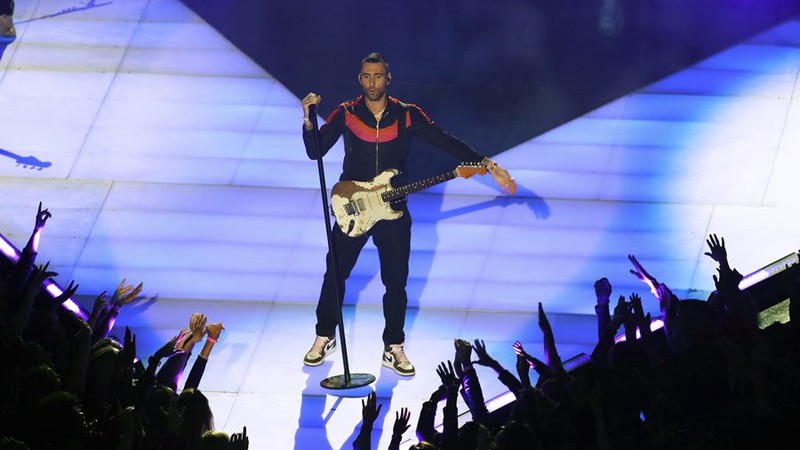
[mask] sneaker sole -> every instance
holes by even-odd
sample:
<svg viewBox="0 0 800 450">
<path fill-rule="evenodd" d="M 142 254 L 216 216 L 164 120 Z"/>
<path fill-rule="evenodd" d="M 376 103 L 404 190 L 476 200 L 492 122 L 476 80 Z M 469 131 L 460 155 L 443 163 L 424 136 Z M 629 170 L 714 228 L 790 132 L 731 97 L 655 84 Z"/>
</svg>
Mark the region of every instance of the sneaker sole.
<svg viewBox="0 0 800 450">
<path fill-rule="evenodd" d="M 401 376 L 411 376 L 415 375 L 415 370 L 409 371 L 411 372 L 406 372 L 402 371 L 394 366 L 393 364 L 387 361 L 382 359 L 382 365 L 392 370 L 397 374 Z"/>
</svg>

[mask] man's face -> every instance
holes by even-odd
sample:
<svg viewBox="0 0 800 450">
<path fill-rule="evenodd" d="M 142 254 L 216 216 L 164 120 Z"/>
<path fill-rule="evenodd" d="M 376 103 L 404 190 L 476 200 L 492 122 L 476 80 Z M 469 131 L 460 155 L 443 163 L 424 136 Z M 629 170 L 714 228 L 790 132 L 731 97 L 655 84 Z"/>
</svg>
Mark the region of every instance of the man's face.
<svg viewBox="0 0 800 450">
<path fill-rule="evenodd" d="M 368 62 L 363 64 L 359 75 L 359 79 L 364 95 L 371 101 L 375 101 L 379 100 L 386 95 L 386 87 L 391 76 L 386 71 L 386 66 L 382 63 L 372 63 Z"/>
</svg>

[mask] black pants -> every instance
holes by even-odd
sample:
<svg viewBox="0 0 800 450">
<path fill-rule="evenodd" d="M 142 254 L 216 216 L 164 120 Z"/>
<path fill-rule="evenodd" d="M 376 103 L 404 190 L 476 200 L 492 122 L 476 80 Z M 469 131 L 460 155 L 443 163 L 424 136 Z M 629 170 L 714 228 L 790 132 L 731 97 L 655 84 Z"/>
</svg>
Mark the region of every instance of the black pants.
<svg viewBox="0 0 800 450">
<path fill-rule="evenodd" d="M 396 220 L 385 220 L 377 222 L 366 234 L 355 238 L 349 237 L 340 231 L 337 225 L 333 224 L 333 237 L 341 280 L 340 289 L 344 299 L 344 288 L 361 251 L 370 236 L 378 251 L 381 279 L 385 287 L 383 299 L 383 307 L 385 326 L 382 338 L 385 345 L 404 343 L 404 327 L 407 302 L 406 285 L 409 271 L 411 216 L 405 208 L 403 216 Z M 316 334 L 320 336 L 334 336 L 336 327 L 338 323 L 337 300 L 334 289 L 333 272 L 330 266 L 329 254 L 326 258 L 327 270 L 325 274 L 316 313 L 317 317 Z"/>
<path fill-rule="evenodd" d="M 14 0 L 0 0 L 0 15 L 13 15 L 14 11 Z"/>
</svg>

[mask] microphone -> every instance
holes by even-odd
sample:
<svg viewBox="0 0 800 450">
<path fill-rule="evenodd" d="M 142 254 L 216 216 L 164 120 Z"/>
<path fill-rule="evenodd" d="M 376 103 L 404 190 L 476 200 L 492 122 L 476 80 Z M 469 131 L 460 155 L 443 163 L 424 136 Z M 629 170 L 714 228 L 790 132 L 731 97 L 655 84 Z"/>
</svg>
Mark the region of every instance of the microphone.
<svg viewBox="0 0 800 450">
<path fill-rule="evenodd" d="M 309 116 L 310 120 L 311 118 L 316 116 L 316 104 L 310 104 L 308 108 L 309 110 Z"/>
</svg>

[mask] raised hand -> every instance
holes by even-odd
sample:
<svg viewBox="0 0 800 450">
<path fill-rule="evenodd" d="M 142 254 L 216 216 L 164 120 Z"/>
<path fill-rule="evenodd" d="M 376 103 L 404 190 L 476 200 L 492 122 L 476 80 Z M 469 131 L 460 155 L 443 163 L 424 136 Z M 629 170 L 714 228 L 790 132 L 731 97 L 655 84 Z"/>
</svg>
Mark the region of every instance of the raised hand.
<svg viewBox="0 0 800 450">
<path fill-rule="evenodd" d="M 516 359 L 515 367 L 520 380 L 523 387 L 531 388 L 530 373 L 531 364 L 523 354 L 518 353 Z"/>
<path fill-rule="evenodd" d="M 629 298 L 632 309 L 634 323 L 638 326 L 642 337 L 645 338 L 651 334 L 649 315 L 645 316 L 642 305 L 640 296 L 636 293 L 632 293 Z"/>
<path fill-rule="evenodd" d="M 520 356 L 526 356 L 527 354 L 525 351 L 523 346 L 519 341 L 515 341 L 512 347 L 517 355 Z"/>
<path fill-rule="evenodd" d="M 39 202 L 38 210 L 35 222 L 35 229 L 38 230 L 44 227 L 46 222 L 52 215 L 47 208 L 42 211 L 42 201 Z"/>
<path fill-rule="evenodd" d="M 460 385 L 460 379 L 456 376 L 454 368 L 452 362 L 448 360 L 447 363 L 441 362 L 437 368 L 436 371 L 439 376 L 442 383 L 449 391 L 454 389 L 457 390 Z"/>
<path fill-rule="evenodd" d="M 639 316 L 644 317 L 643 309 L 641 301 L 641 297 L 635 292 L 629 296 L 629 302 L 631 306 L 633 312 L 635 316 Z"/>
<path fill-rule="evenodd" d="M 454 342 L 456 362 L 460 365 L 471 365 L 471 360 L 472 348 L 471 344 L 467 341 L 462 339 L 456 339 Z"/>
<path fill-rule="evenodd" d="M 211 342 L 215 342 L 220 338 L 221 333 L 224 329 L 223 325 L 220 321 L 219 323 L 215 323 L 207 325 L 205 331 L 207 335 L 207 339 L 213 340 Z"/>
<path fill-rule="evenodd" d="M 610 301 L 610 296 L 612 292 L 612 286 L 607 278 L 604 277 L 594 282 L 594 288 L 598 305 L 609 305 Z"/>
<path fill-rule="evenodd" d="M 543 305 L 540 301 L 538 304 L 538 321 L 539 327 L 543 334 L 543 339 L 545 359 L 548 366 L 555 371 L 559 371 L 562 370 L 562 362 L 559 354 L 558 353 L 552 328 L 543 309 Z"/>
<path fill-rule="evenodd" d="M 249 438 L 247 435 L 247 429 L 244 425 L 242 433 L 233 433 L 230 438 L 230 450 L 247 450 L 249 447 Z"/>
<path fill-rule="evenodd" d="M 33 279 L 37 281 L 37 284 L 41 284 L 44 280 L 58 275 L 58 273 L 56 272 L 49 271 L 49 261 L 43 265 L 39 265 L 35 266 L 33 273 Z"/>
<path fill-rule="evenodd" d="M 520 359 L 528 365 L 526 371 L 532 367 L 542 377 L 550 377 L 554 376 L 554 371 L 547 364 L 527 353 L 519 341 L 515 341 L 513 348 L 517 356 L 517 370 L 520 371 Z"/>
<path fill-rule="evenodd" d="M 69 283 L 66 289 L 64 289 L 60 295 L 54 298 L 55 302 L 58 304 L 62 304 L 73 296 L 77 290 L 79 286 L 78 284 L 74 284 L 74 280 Z"/>
<path fill-rule="evenodd" d="M 708 239 L 706 241 L 710 251 L 704 254 L 710 257 L 721 265 L 727 266 L 727 250 L 726 250 L 724 238 L 718 238 L 716 234 L 710 234 Z"/>
<path fill-rule="evenodd" d="M 379 416 L 382 404 L 377 404 L 376 395 L 374 391 L 369 393 L 366 402 L 362 399 L 362 414 L 363 424 L 367 424 L 371 426 Z"/>
<path fill-rule="evenodd" d="M 105 315 L 108 309 L 107 300 L 106 302 L 107 294 L 104 290 L 96 299 L 94 303 L 93 308 L 87 323 L 93 328 L 95 327 L 99 319 Z"/>
<path fill-rule="evenodd" d="M 393 434 L 398 436 L 403 434 L 410 427 L 409 423 L 410 417 L 410 412 L 407 407 L 402 407 L 401 410 L 396 412 L 396 418 L 393 427 Z"/>
<path fill-rule="evenodd" d="M 125 285 L 127 279 L 123 279 L 115 291 L 111 301 L 112 306 L 118 306 L 120 307 L 130 303 L 139 295 L 144 284 L 142 283 L 135 287 L 132 285 Z"/>
<path fill-rule="evenodd" d="M 136 338 L 135 334 L 133 334 L 128 326 L 126 326 L 125 331 L 123 347 L 121 354 L 122 360 L 123 363 L 132 367 L 134 360 L 136 356 Z"/>
<path fill-rule="evenodd" d="M 203 336 L 205 335 L 207 319 L 205 315 L 201 313 L 193 313 L 190 317 L 188 331 L 189 333 L 188 338 L 185 342 L 179 339 L 178 343 L 182 349 L 188 351 L 193 344 L 202 340 Z"/>
<path fill-rule="evenodd" d="M 490 356 L 487 351 L 484 341 L 479 339 L 475 339 L 473 347 L 478 358 L 474 363 L 476 363 L 488 367 L 495 367 L 498 365 L 497 361 Z"/>
<path fill-rule="evenodd" d="M 43 289 L 43 282 L 47 279 L 58 275 L 59 274 L 48 270 L 49 266 L 49 261 L 47 264 L 36 266 L 33 269 L 32 275 L 27 282 L 26 288 L 23 292 L 24 304 L 28 304 L 32 306 L 34 300 Z"/>
<path fill-rule="evenodd" d="M 629 260 L 633 264 L 634 268 L 630 270 L 630 273 L 637 277 L 641 281 L 648 285 L 652 293 L 657 296 L 656 290 L 658 283 L 658 281 L 648 273 L 638 261 L 634 255 L 628 255 Z"/>
<path fill-rule="evenodd" d="M 729 296 L 733 294 L 737 294 L 739 291 L 738 285 L 744 277 L 735 269 L 732 270 L 719 267 L 717 269 L 719 276 L 715 275 L 712 277 L 714 281 L 716 289 L 720 292 Z"/>
<path fill-rule="evenodd" d="M 614 309 L 612 320 L 617 324 L 621 324 L 625 322 L 631 314 L 632 308 L 631 304 L 625 300 L 625 296 L 621 295 L 620 294 L 617 304 Z"/>
<path fill-rule="evenodd" d="M 189 332 L 186 330 L 181 330 L 178 335 L 174 337 L 167 342 L 160 348 L 154 353 L 151 359 L 158 361 L 164 358 L 170 357 L 183 351 L 182 349 L 177 347 L 177 343 L 185 339 Z"/>
</svg>

